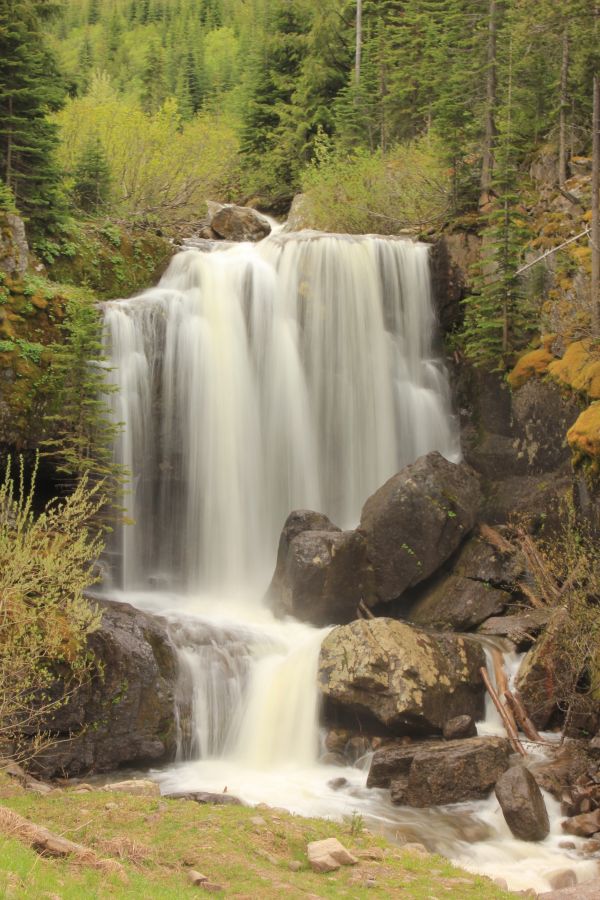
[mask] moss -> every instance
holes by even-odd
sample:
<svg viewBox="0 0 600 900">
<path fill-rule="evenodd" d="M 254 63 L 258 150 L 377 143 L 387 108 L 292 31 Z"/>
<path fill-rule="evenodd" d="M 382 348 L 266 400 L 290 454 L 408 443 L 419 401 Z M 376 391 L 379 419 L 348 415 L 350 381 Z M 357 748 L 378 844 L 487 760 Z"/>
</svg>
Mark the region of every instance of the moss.
<svg viewBox="0 0 600 900">
<path fill-rule="evenodd" d="M 542 347 L 527 353 L 521 357 L 507 377 L 508 382 L 513 390 L 517 389 L 533 377 L 542 375 L 546 373 L 550 364 L 555 360 L 554 356 L 546 346 Z"/>
<path fill-rule="evenodd" d="M 572 390 L 583 394 L 590 400 L 600 400 L 600 349 L 593 346 L 591 341 L 583 340 L 572 343 L 568 346 L 562 359 L 553 361 L 548 367 L 548 372 L 556 381 Z"/>
<path fill-rule="evenodd" d="M 583 458 L 592 459 L 595 463 L 596 468 L 600 467 L 600 402 L 595 402 L 582 412 L 567 434 L 567 440 L 575 455 L 576 461 L 582 461 Z"/>
</svg>

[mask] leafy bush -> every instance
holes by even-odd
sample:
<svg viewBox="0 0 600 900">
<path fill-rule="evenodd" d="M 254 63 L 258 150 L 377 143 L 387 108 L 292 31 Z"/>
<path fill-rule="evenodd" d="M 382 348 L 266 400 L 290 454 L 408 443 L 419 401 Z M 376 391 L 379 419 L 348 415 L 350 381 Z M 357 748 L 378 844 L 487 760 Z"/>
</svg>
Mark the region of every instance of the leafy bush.
<svg viewBox="0 0 600 900">
<path fill-rule="evenodd" d="M 99 614 L 84 598 L 83 591 L 95 581 L 94 567 L 103 547 L 101 537 L 89 525 L 103 503 L 98 487 L 90 489 L 84 477 L 69 497 L 60 501 L 52 501 L 40 515 L 33 514 L 32 506 L 37 463 L 28 489 L 25 483 L 24 466 L 21 458 L 16 485 L 8 460 L 3 482 L 0 486 L 0 752 L 6 755 L 27 755 L 35 752 L 41 741 L 24 741 L 23 735 L 36 735 L 42 721 L 66 701 L 65 695 L 55 696 L 52 690 L 58 671 L 69 692 L 84 681 L 90 670 L 91 660 L 86 650 L 86 638 L 99 626 Z"/>
<path fill-rule="evenodd" d="M 321 135 L 316 145 L 316 159 L 304 174 L 302 185 L 307 198 L 307 214 L 313 227 L 324 230 L 354 233 L 396 233 L 402 229 L 422 229 L 440 222 L 447 213 L 451 200 L 450 172 L 444 164 L 439 145 L 433 137 L 399 145 L 386 154 L 359 149 L 347 153 L 335 147 L 326 136 Z"/>
</svg>

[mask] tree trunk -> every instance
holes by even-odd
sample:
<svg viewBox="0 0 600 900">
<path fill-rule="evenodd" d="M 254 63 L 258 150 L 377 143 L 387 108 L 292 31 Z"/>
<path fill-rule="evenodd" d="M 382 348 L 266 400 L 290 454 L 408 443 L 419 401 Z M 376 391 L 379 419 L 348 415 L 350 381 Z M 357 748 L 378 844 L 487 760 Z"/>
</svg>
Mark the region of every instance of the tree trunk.
<svg viewBox="0 0 600 900">
<path fill-rule="evenodd" d="M 567 153 L 566 114 L 568 103 L 567 93 L 568 85 L 569 57 L 569 37 L 567 28 L 564 29 L 562 41 L 562 60 L 560 86 L 559 134 L 559 147 L 558 176 L 559 186 L 563 187 L 567 179 Z"/>
<path fill-rule="evenodd" d="M 360 83 L 361 69 L 362 41 L 362 0 L 357 0 L 356 11 L 356 40 L 355 63 L 355 83 L 358 88 Z"/>
<path fill-rule="evenodd" d="M 496 57 L 497 5 L 496 0 L 489 0 L 489 14 L 487 56 L 487 70 L 486 93 L 485 122 L 481 179 L 480 208 L 485 207 L 491 199 L 494 162 L 494 148 L 496 133 L 495 117 L 497 86 L 497 61 Z"/>
<path fill-rule="evenodd" d="M 593 83 L 593 132 L 592 175 L 592 220 L 590 240 L 592 251 L 592 265 L 591 288 L 592 322 L 594 337 L 600 337 L 600 211 L 599 207 L 600 199 L 600 75 L 595 73 Z"/>
</svg>

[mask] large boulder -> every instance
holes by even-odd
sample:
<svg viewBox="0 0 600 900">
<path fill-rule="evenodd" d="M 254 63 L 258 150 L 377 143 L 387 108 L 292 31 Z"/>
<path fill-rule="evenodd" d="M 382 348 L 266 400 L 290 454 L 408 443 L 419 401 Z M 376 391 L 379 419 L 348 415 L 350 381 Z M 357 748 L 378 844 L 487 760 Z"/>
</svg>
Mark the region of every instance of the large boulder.
<svg viewBox="0 0 600 900">
<path fill-rule="evenodd" d="M 265 598 L 268 605 L 278 617 L 291 616 L 318 626 L 347 623 L 357 617 L 357 607 L 361 600 L 370 601 L 372 596 L 372 574 L 366 558 L 366 544 L 362 535 L 354 531 L 343 532 L 324 515 L 308 510 L 298 510 L 291 513 L 286 520 L 280 538 L 275 572 Z"/>
<path fill-rule="evenodd" d="M 482 718 L 484 707 L 483 687 L 479 669 L 485 665 L 484 651 L 477 641 L 450 634 L 430 634 L 402 622 L 386 618 L 359 620 L 332 630 L 322 644 L 318 675 L 320 690 L 325 702 L 325 716 L 333 724 L 344 724 L 381 734 L 440 734 L 447 720 L 460 715 L 469 715 L 476 720 Z"/>
<path fill-rule="evenodd" d="M 248 241 L 255 242 L 261 240 L 270 234 L 271 227 L 267 219 L 255 210 L 248 207 L 242 207 L 231 204 L 220 204 L 209 201 L 208 205 L 210 220 L 209 226 L 217 235 L 226 240 L 233 241 Z"/>
<path fill-rule="evenodd" d="M 505 591 L 497 589 L 484 582 L 450 574 L 440 580 L 422 597 L 413 605 L 407 615 L 408 620 L 418 625 L 443 630 L 468 631 L 475 628 L 490 617 L 500 615 L 511 601 L 511 595 Z"/>
<path fill-rule="evenodd" d="M 35 768 L 50 776 L 57 773 L 73 775 L 88 771 L 109 771 L 125 764 L 156 764 L 174 758 L 176 747 L 176 725 L 174 700 L 178 669 L 176 655 L 163 620 L 122 603 L 98 602 L 103 614 L 100 629 L 90 636 L 90 648 L 96 660 L 96 671 L 92 678 L 69 697 L 67 702 L 43 724 L 55 742 L 42 754 L 34 759 Z M 62 685 L 56 684 L 57 693 L 63 690 Z"/>
<path fill-rule="evenodd" d="M 406 590 L 430 577 L 455 551 L 474 525 L 480 503 L 479 481 L 476 474 L 468 465 L 451 463 L 437 452 L 432 452 L 392 477 L 368 499 L 362 511 L 360 530 L 366 539 L 369 560 L 373 568 L 377 595 L 380 601 L 389 601 L 399 597 Z"/>
<path fill-rule="evenodd" d="M 506 739 L 491 737 L 476 737 L 468 739 L 453 741 L 424 749 L 415 755 L 410 768 L 404 802 L 410 806 L 420 808 L 485 798 L 509 765 L 510 746 Z"/>
<path fill-rule="evenodd" d="M 509 769 L 500 776 L 495 786 L 495 793 L 508 826 L 515 837 L 527 841 L 540 841 L 546 838 L 550 830 L 549 818 L 543 796 L 534 777 L 528 769 L 520 764 Z"/>
<path fill-rule="evenodd" d="M 404 776 L 408 776 L 412 763 L 417 753 L 425 749 L 429 746 L 439 746 L 439 742 L 435 741 L 425 742 L 420 741 L 403 744 L 392 743 L 384 745 L 373 754 L 366 784 L 367 788 L 389 788 L 392 782 Z"/>
</svg>

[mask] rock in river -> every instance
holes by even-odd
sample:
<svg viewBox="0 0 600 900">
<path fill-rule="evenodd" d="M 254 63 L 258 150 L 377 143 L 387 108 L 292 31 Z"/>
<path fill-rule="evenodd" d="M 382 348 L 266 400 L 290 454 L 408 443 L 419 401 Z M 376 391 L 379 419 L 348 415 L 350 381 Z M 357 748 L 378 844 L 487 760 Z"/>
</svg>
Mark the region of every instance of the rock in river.
<svg viewBox="0 0 600 900">
<path fill-rule="evenodd" d="M 495 787 L 495 793 L 507 823 L 514 836 L 524 841 L 537 841 L 544 840 L 549 833 L 550 829 L 548 814 L 542 794 L 533 775 L 522 765 L 517 765 L 507 770 L 498 780 Z"/>
<path fill-rule="evenodd" d="M 366 621 L 361 619 L 332 630 L 322 644 L 319 667 L 319 686 L 324 699 L 326 718 L 359 727 L 368 732 L 386 734 L 427 733 L 441 733 L 445 722 L 459 715 L 469 715 L 476 720 L 482 718 L 484 706 L 483 687 L 479 671 L 485 664 L 483 648 L 475 641 L 458 635 L 427 633 L 405 623 L 387 618 L 377 618 Z"/>
<path fill-rule="evenodd" d="M 364 534 L 367 542 L 367 554 L 374 571 L 376 592 L 380 601 L 388 601 L 399 597 L 404 591 L 431 576 L 453 553 L 474 526 L 480 503 L 479 476 L 465 463 L 453 464 L 436 452 L 432 452 L 406 467 L 390 479 L 368 499 L 363 508 L 359 530 Z"/>
</svg>

